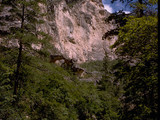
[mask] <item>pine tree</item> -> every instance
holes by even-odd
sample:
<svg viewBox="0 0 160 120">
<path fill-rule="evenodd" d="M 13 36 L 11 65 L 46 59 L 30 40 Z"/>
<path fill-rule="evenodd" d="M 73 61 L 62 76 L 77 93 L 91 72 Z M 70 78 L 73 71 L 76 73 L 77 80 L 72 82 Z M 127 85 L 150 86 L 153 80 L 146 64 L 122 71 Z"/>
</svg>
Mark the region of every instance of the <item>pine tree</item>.
<svg viewBox="0 0 160 120">
<path fill-rule="evenodd" d="M 3 0 L 2 3 L 4 6 L 5 8 L 5 5 L 9 5 L 13 8 L 10 10 L 12 13 L 13 16 L 14 14 L 15 21 L 20 21 L 19 26 L 19 27 L 16 26 L 11 28 L 10 31 L 10 35 L 5 36 L 4 43 L 7 43 L 7 41 L 13 42 L 17 41 L 18 50 L 17 54 L 16 67 L 14 77 L 11 78 L 14 79 L 14 95 L 18 95 L 18 88 L 20 87 L 21 75 L 20 75 L 22 72 L 22 65 L 24 60 L 25 62 L 25 58 L 24 58 L 27 54 L 31 56 L 36 55 L 40 53 L 41 54 L 46 53 L 42 52 L 46 48 L 45 46 L 49 45 L 49 41 L 47 41 L 51 38 L 46 34 L 40 31 L 38 31 L 36 26 L 39 24 L 43 23 L 42 17 L 43 17 L 45 13 L 41 13 L 39 4 L 45 4 L 45 0 L 21 0 Z M 36 50 L 33 46 L 40 46 L 40 50 Z"/>
<path fill-rule="evenodd" d="M 98 83 L 97 90 L 98 88 L 100 98 L 102 102 L 102 110 L 100 114 L 99 112 L 99 116 L 98 119 L 109 120 L 107 119 L 112 119 L 117 120 L 119 117 L 119 109 L 121 108 L 121 104 L 119 100 L 120 97 L 122 93 L 121 89 L 119 85 L 120 85 L 116 80 L 114 75 L 115 69 L 113 69 L 114 65 L 118 62 L 115 60 L 110 60 L 106 52 L 106 55 L 103 61 L 104 61 L 103 68 L 103 73 L 102 78 Z"/>
</svg>

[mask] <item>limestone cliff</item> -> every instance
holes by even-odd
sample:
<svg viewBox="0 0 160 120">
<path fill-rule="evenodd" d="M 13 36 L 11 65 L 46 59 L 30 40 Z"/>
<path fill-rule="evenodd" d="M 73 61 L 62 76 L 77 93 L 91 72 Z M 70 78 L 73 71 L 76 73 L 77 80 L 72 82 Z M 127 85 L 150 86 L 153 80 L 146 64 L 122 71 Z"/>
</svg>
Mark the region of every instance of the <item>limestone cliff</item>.
<svg viewBox="0 0 160 120">
<path fill-rule="evenodd" d="M 73 59 L 77 61 L 79 63 L 85 62 L 91 60 L 102 60 L 105 54 L 105 50 L 109 53 L 110 57 L 114 58 L 114 56 L 109 48 L 110 45 L 113 44 L 116 39 L 116 37 L 111 38 L 110 40 L 106 39 L 107 40 L 102 40 L 102 36 L 103 36 L 105 32 L 116 27 L 116 25 L 112 23 L 107 23 L 106 24 L 105 19 L 111 14 L 105 10 L 101 0 L 46 0 L 48 1 L 46 6 L 40 4 L 41 10 L 42 12 L 47 13 L 48 13 L 47 16 L 43 17 L 45 23 L 37 26 L 38 31 L 39 30 L 43 30 L 46 34 L 47 33 L 52 37 L 52 41 L 53 47 L 57 48 L 57 53 L 54 52 L 56 51 L 51 51 L 51 54 L 61 54 L 67 58 Z M 4 34 L 9 33 L 10 29 L 13 27 L 19 27 L 20 25 L 20 21 L 14 17 L 14 16 L 10 11 L 11 7 L 7 6 L 0 11 L 0 23 L 1 27 L 0 28 L 0 32 Z M 0 40 L 1 42 L 1 38 L 0 36 Z"/>
<path fill-rule="evenodd" d="M 57 49 L 60 53 L 67 57 L 71 59 L 77 60 L 77 62 L 84 62 L 90 60 L 102 60 L 104 56 L 104 50 L 108 50 L 107 51 L 112 58 L 114 57 L 110 50 L 109 49 L 109 45 L 113 44 L 115 40 L 115 37 L 110 40 L 102 40 L 102 36 L 103 36 L 105 32 L 115 27 L 115 25 L 111 23 L 105 23 L 105 18 L 106 18 L 111 14 L 105 10 L 101 0 L 65 0 L 53 1 L 49 0 L 47 6 L 40 6 L 42 7 L 42 11 L 47 12 L 49 13 L 47 17 L 43 18 L 45 19 L 45 24 L 41 25 L 38 29 L 40 29 L 51 35 L 53 39 L 52 43 Z"/>
</svg>

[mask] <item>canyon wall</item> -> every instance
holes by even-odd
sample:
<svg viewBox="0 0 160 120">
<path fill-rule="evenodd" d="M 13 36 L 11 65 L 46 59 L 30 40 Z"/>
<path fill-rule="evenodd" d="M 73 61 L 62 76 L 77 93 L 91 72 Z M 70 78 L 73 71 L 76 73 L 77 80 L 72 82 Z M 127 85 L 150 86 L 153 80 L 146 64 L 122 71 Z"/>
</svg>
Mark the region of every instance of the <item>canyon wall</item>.
<svg viewBox="0 0 160 120">
<path fill-rule="evenodd" d="M 60 54 L 67 58 L 72 59 L 80 63 L 92 60 L 101 60 L 103 59 L 105 55 L 105 50 L 109 55 L 112 59 L 116 58 L 114 54 L 109 47 L 109 46 L 113 44 L 117 38 L 114 35 L 112 38 L 108 39 L 102 40 L 102 36 L 108 31 L 115 28 L 116 24 L 113 23 L 115 22 L 109 23 L 105 22 L 105 19 L 109 17 L 110 13 L 106 10 L 105 10 L 101 0 L 47 0 L 47 5 L 39 4 L 42 13 L 47 13 L 47 15 L 43 17 L 44 23 L 45 24 L 37 25 L 37 30 L 41 30 L 50 35 L 52 38 L 51 42 L 53 46 L 54 50 L 50 51 L 52 55 Z M 11 13 L 11 6 L 5 6 L 0 12 L 0 34 L 0 42 L 2 41 L 2 37 L 1 35 L 4 34 L 9 33 L 11 28 L 14 27 L 20 27 L 20 21 L 16 18 L 14 14 Z M 15 40 L 15 42 L 11 41 L 14 46 L 18 44 Z"/>
<path fill-rule="evenodd" d="M 61 0 L 56 2 L 54 1 L 48 1 L 48 5 L 46 6 L 41 5 L 42 10 L 43 12 L 47 12 L 49 14 L 43 19 L 45 20 L 45 24 L 39 26 L 38 30 L 42 30 L 52 36 L 52 44 L 54 45 L 58 52 L 65 56 L 65 57 L 76 60 L 78 63 L 85 62 L 91 60 L 101 60 L 104 58 L 105 52 L 106 51 L 112 59 L 115 57 L 113 53 L 109 48 L 110 45 L 113 44 L 116 39 L 116 37 L 112 37 L 110 40 L 106 39 L 107 40 L 102 40 L 102 35 L 103 37 L 104 33 L 116 27 L 116 25 L 112 23 L 107 23 L 106 24 L 105 19 L 111 14 L 105 10 L 101 0 L 75 0 L 77 1 L 71 0 Z M 54 54 L 56 53 L 51 53 Z"/>
</svg>

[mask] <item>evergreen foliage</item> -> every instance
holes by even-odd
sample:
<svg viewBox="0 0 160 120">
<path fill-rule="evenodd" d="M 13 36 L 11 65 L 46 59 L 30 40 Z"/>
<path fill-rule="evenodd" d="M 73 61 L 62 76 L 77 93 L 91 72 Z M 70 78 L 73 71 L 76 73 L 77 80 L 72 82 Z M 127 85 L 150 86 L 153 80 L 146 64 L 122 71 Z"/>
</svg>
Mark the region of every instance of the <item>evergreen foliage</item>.
<svg viewBox="0 0 160 120">
<path fill-rule="evenodd" d="M 112 97 L 109 92 L 105 91 L 101 91 L 95 86 L 93 82 L 86 82 L 80 81 L 69 71 L 67 71 L 60 67 L 54 64 L 49 63 L 48 51 L 50 45 L 49 43 L 50 37 L 46 34 L 36 29 L 37 24 L 41 24 L 44 22 L 40 19 L 45 14 L 40 11 L 38 4 L 40 2 L 45 2 L 41 0 L 34 1 L 22 0 L 13 0 L 15 1 L 6 0 L 2 1 L 3 7 L 7 5 L 13 6 L 11 10 L 13 15 L 20 21 L 20 27 L 12 27 L 10 31 L 10 35 L 6 34 L 3 38 L 0 48 L 0 114 L 0 119 L 9 120 L 20 120 L 24 119 L 35 120 L 41 119 L 46 120 L 73 120 L 80 119 L 78 120 L 106 119 L 117 118 L 115 111 L 117 104 L 112 104 Z M 91 65 L 96 63 L 95 67 L 93 67 L 93 70 L 98 70 L 99 72 L 103 64 L 94 62 Z M 41 46 L 41 49 L 36 49 L 33 45 Z M 15 41 L 17 45 L 13 46 L 14 45 L 8 43 L 14 43 Z M 112 105 L 114 107 L 112 110 Z"/>
<path fill-rule="evenodd" d="M 113 69 L 114 65 L 118 62 L 115 60 L 113 60 L 113 61 L 108 58 L 106 54 L 106 58 L 105 56 L 104 61 L 103 69 L 104 73 L 103 72 L 102 79 L 98 82 L 97 89 L 99 90 L 100 98 L 102 101 L 102 107 L 101 105 L 102 111 L 100 115 L 99 114 L 100 119 L 107 120 L 118 120 L 119 118 L 119 111 L 121 108 L 121 103 L 119 99 L 122 94 L 122 89 L 119 85 L 121 84 L 116 81 L 115 82 L 115 78 L 114 74 L 115 70 Z"/>
<path fill-rule="evenodd" d="M 102 76 L 101 80 L 96 85 L 92 82 L 81 81 L 71 72 L 63 69 L 55 64 L 49 63 L 50 36 L 36 29 L 36 25 L 44 23 L 41 19 L 46 13 L 41 13 L 38 2 L 46 3 L 42 0 L 2 0 L 2 6 L 12 6 L 12 12 L 20 22 L 20 27 L 15 27 L 11 28 L 10 35 L 6 34 L 3 38 L 3 40 L 0 46 L 0 119 L 5 120 L 116 120 L 120 119 L 125 120 L 154 120 L 158 117 L 157 108 L 158 104 L 157 81 L 158 68 L 157 61 L 158 63 L 157 26 L 158 19 L 157 21 L 156 13 L 148 14 L 148 9 L 143 9 L 144 16 L 135 15 L 128 17 L 122 22 L 122 21 L 124 15 L 123 12 L 118 19 L 116 13 L 111 17 L 116 18 L 116 23 L 123 22 L 120 25 L 118 29 L 118 39 L 112 47 L 112 48 L 116 48 L 117 60 L 110 60 L 106 53 L 106 56 L 103 61 L 92 61 L 88 63 L 84 63 L 82 66 L 89 72 L 97 71 L 101 72 Z M 147 4 L 154 4 L 157 2 L 148 0 Z M 41 49 L 35 49 L 33 45 L 41 46 Z M 15 42 L 18 44 L 14 47 L 11 43 Z M 107 19 L 111 20 L 112 18 Z"/>
</svg>

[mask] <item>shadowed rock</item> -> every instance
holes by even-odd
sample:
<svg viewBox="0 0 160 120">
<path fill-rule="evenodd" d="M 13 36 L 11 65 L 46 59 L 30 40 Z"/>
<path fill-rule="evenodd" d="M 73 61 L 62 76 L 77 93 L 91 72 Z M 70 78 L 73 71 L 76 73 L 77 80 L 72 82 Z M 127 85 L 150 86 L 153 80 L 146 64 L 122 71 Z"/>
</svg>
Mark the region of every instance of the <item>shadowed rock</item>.
<svg viewBox="0 0 160 120">
<path fill-rule="evenodd" d="M 73 72 L 80 77 L 83 77 L 85 72 L 85 70 L 81 68 L 74 66 L 73 65 L 72 70 Z"/>
<path fill-rule="evenodd" d="M 75 65 L 75 63 L 76 61 L 72 59 L 68 59 L 64 57 L 61 55 L 50 55 L 50 63 L 57 63 L 55 62 L 63 60 L 63 64 L 62 62 L 61 67 L 65 68 L 66 69 L 71 69 L 71 70 L 74 74 L 80 76 L 78 77 L 82 77 L 85 72 L 85 70 Z"/>
<path fill-rule="evenodd" d="M 61 55 L 50 55 L 50 63 L 56 63 L 57 60 L 61 60 L 66 59 Z"/>
</svg>

